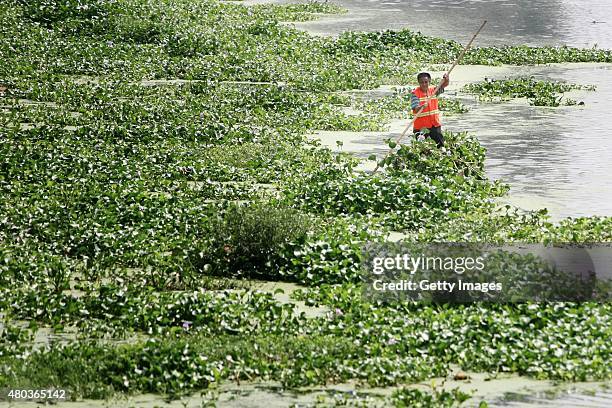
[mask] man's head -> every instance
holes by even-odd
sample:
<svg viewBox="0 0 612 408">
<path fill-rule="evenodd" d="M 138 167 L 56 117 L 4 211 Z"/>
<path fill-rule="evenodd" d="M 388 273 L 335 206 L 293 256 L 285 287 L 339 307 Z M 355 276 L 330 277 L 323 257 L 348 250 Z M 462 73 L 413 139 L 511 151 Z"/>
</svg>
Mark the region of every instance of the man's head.
<svg viewBox="0 0 612 408">
<path fill-rule="evenodd" d="M 422 72 L 417 75 L 417 79 L 420 87 L 423 92 L 427 91 L 429 87 L 431 79 L 431 75 L 426 72 Z"/>
</svg>

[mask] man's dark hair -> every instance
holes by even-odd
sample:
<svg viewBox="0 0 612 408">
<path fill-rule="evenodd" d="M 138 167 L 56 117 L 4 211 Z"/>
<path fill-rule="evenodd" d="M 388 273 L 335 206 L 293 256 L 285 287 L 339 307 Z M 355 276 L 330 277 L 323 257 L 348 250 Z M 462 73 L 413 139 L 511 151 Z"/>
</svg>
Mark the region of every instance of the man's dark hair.
<svg viewBox="0 0 612 408">
<path fill-rule="evenodd" d="M 417 81 L 418 81 L 423 77 L 428 77 L 431 81 L 431 75 L 429 73 L 425 72 L 422 72 L 417 75 Z"/>
</svg>

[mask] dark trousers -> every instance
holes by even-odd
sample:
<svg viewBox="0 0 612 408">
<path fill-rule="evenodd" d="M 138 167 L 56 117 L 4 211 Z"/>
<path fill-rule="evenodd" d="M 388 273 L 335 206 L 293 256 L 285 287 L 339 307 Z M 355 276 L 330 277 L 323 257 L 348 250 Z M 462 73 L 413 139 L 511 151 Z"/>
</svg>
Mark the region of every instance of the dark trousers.
<svg viewBox="0 0 612 408">
<path fill-rule="evenodd" d="M 428 135 L 425 136 L 427 137 L 431 137 L 436 143 L 438 148 L 443 147 L 444 145 L 444 140 L 441 128 L 441 126 L 437 126 L 437 127 L 426 128 L 430 130 L 429 131 Z M 415 137 L 419 134 L 421 130 L 414 130 Z"/>
</svg>

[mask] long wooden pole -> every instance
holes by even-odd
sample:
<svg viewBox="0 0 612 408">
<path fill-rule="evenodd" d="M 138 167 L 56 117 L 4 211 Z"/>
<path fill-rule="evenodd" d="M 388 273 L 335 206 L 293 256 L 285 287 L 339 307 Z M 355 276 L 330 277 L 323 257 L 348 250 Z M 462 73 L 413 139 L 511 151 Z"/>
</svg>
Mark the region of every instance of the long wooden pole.
<svg viewBox="0 0 612 408">
<path fill-rule="evenodd" d="M 464 48 L 461 53 L 446 73 L 446 75 L 450 75 L 450 73 L 459 63 L 462 59 L 468 50 L 471 46 L 473 42 L 480 32 L 484 27 L 488 20 L 484 20 L 484 21 L 480 27 L 469 42 Z M 401 141 L 407 132 L 412 126 L 418 116 L 422 111 L 429 103 L 427 100 L 427 103 L 423 104 L 414 115 L 413 119 L 409 123 L 396 141 L 396 146 L 399 146 Z M 377 171 L 381 164 L 391 153 L 393 150 L 392 148 L 385 156 L 382 161 L 378 162 L 373 172 L 373 175 Z M 441 86 L 441 82 L 434 90 L 434 96 L 438 92 Z"/>
</svg>

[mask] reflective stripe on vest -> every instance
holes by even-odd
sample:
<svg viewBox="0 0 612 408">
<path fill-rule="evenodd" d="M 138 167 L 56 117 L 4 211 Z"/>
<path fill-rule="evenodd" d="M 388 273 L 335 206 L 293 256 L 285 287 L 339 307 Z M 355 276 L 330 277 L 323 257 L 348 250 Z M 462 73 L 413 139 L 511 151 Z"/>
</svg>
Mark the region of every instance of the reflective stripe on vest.
<svg viewBox="0 0 612 408">
<path fill-rule="evenodd" d="M 417 115 L 413 125 L 414 130 L 419 130 L 423 128 L 428 128 L 441 126 L 440 115 L 439 117 L 438 101 L 437 97 L 434 93 L 435 87 L 432 86 L 428 88 L 427 94 L 421 91 L 420 86 L 413 90 L 413 94 L 419 99 L 420 105 L 417 109 L 417 112 L 424 103 L 426 106 L 422 112 Z"/>
<path fill-rule="evenodd" d="M 436 110 L 424 111 L 418 114 L 417 117 L 417 118 L 434 115 L 438 115 L 440 112 L 437 108 Z"/>
</svg>

